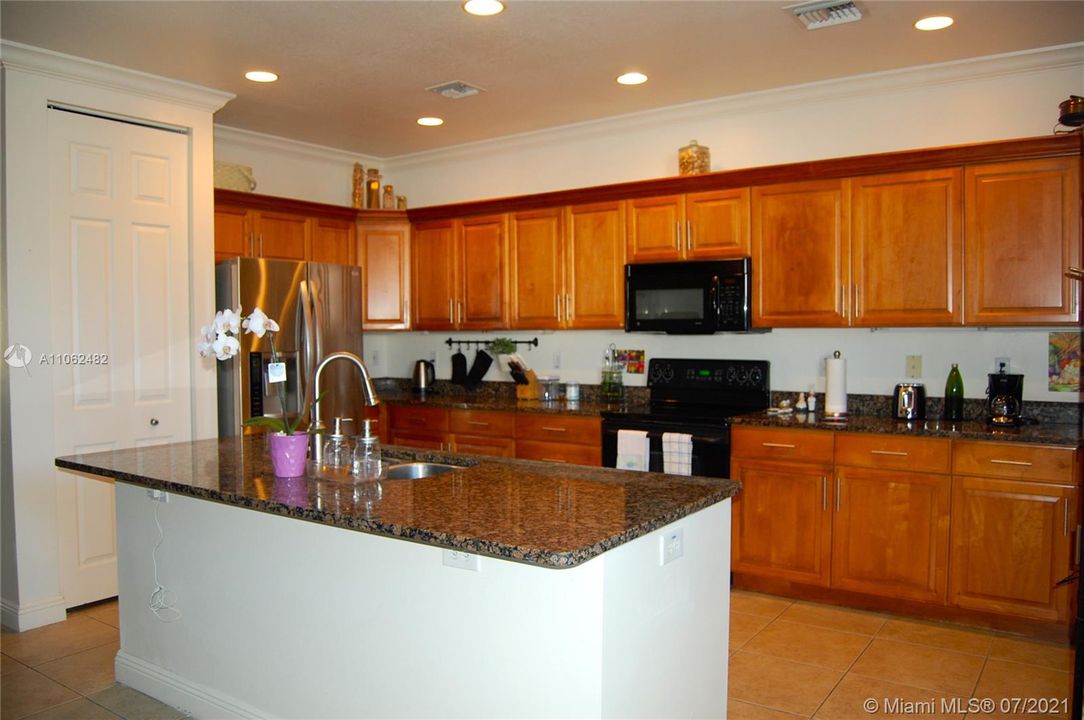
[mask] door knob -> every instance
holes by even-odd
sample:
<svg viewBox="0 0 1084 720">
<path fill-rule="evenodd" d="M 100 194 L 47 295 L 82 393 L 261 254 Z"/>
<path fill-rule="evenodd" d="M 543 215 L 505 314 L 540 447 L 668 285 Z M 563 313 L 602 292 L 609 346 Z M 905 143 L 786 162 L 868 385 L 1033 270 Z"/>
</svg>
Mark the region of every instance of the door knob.
<svg viewBox="0 0 1084 720">
<path fill-rule="evenodd" d="M 159 425 L 159 420 L 156 418 L 151 418 L 149 422 L 149 424 L 153 427 L 155 427 Z"/>
</svg>

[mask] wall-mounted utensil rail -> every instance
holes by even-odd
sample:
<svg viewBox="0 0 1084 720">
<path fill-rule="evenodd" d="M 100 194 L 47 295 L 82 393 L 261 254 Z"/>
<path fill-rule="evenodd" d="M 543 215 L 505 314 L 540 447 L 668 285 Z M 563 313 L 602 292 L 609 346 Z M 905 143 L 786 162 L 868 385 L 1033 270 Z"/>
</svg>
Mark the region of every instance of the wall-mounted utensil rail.
<svg viewBox="0 0 1084 720">
<path fill-rule="evenodd" d="M 454 344 L 457 349 L 461 349 L 465 346 L 485 347 L 492 343 L 493 339 L 454 339 L 450 337 L 446 339 L 445 343 L 450 349 Z M 539 341 L 537 337 L 530 340 L 511 340 L 515 345 L 525 345 L 538 347 Z"/>
</svg>

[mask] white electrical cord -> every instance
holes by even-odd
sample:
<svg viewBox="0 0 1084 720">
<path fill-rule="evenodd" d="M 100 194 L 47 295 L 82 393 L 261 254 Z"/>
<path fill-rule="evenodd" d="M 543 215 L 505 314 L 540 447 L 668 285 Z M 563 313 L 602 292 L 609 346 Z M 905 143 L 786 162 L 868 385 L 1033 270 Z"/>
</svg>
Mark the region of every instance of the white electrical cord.
<svg viewBox="0 0 1084 720">
<path fill-rule="evenodd" d="M 164 539 L 164 532 L 159 520 L 159 508 L 162 501 L 155 499 L 154 504 L 154 519 L 160 537 L 152 550 L 152 558 L 155 588 L 150 595 L 149 602 L 149 609 L 163 622 L 173 622 L 181 618 L 181 613 L 168 598 L 166 590 L 159 580 L 156 554 Z"/>
</svg>

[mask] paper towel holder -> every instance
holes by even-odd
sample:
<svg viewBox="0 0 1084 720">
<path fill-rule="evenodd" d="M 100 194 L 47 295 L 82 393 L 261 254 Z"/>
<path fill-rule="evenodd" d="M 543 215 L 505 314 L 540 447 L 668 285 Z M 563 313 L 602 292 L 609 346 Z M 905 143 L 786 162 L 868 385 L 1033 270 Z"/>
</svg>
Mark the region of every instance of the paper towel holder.
<svg viewBox="0 0 1084 720">
<path fill-rule="evenodd" d="M 840 350 L 835 350 L 831 359 L 826 364 L 826 390 L 824 400 L 824 412 L 826 419 L 841 420 L 847 420 L 846 373 L 845 366 Z M 842 390 L 842 398 L 837 397 L 838 390 Z M 835 372 L 831 371 L 834 364 L 839 368 Z"/>
</svg>

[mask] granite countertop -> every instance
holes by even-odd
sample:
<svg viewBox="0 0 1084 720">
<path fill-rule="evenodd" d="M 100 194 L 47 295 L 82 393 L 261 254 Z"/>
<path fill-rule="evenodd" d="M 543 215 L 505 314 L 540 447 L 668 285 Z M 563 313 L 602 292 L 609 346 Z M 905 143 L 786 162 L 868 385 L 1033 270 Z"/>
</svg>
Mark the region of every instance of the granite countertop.
<svg viewBox="0 0 1084 720">
<path fill-rule="evenodd" d="M 356 531 L 392 537 L 551 568 L 570 568 L 692 513 L 736 495 L 741 485 L 730 480 L 679 476 L 428 451 L 384 445 L 385 465 L 398 461 L 427 460 L 466 466 L 461 470 L 420 480 L 387 480 L 352 483 L 349 476 L 338 478 L 303 477 L 286 479 L 273 477 L 264 435 L 257 435 L 57 457 L 56 466 L 156 489 Z"/>
<path fill-rule="evenodd" d="M 394 393 L 380 392 L 380 401 L 391 404 L 456 409 L 533 413 L 554 413 L 598 417 L 603 412 L 627 412 L 637 410 L 645 410 L 646 406 L 601 403 L 596 401 L 568 401 L 563 399 L 556 401 L 518 400 L 514 398 L 486 397 L 469 398 L 462 396 L 428 394 L 424 396 L 410 393 Z"/>
<path fill-rule="evenodd" d="M 731 425 L 828 430 L 978 440 L 1018 442 L 1076 447 L 1082 442 L 1080 428 L 1075 424 L 1042 423 L 1011 428 L 994 428 L 981 421 L 966 421 L 954 423 L 938 419 L 908 422 L 886 417 L 863 415 L 853 415 L 842 421 L 826 417 L 820 413 L 814 414 L 793 412 L 785 415 L 771 415 L 766 412 L 757 412 L 731 418 Z"/>
</svg>

